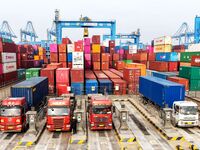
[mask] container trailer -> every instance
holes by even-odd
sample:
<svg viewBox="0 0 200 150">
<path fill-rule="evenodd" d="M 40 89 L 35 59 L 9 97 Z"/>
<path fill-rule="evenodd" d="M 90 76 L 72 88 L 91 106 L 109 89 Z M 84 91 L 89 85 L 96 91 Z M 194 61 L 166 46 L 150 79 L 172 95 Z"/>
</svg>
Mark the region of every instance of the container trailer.
<svg viewBox="0 0 200 150">
<path fill-rule="evenodd" d="M 172 115 L 171 120 L 173 125 L 176 126 L 183 127 L 198 126 L 198 120 L 199 118 L 198 113 L 198 109 L 197 104 L 196 104 L 192 102 L 184 101 L 185 97 L 185 90 L 184 85 L 162 79 L 155 77 L 148 76 L 144 77 L 140 77 L 139 82 L 139 91 L 141 95 L 148 99 L 156 105 L 160 107 L 162 113 L 163 108 L 167 107 L 172 108 Z"/>
</svg>

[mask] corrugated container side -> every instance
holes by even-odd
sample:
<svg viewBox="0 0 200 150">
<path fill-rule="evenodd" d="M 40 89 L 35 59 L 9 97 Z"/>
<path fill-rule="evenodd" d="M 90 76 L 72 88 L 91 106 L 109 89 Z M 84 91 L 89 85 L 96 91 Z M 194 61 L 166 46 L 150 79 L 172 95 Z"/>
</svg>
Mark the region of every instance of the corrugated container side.
<svg viewBox="0 0 200 150">
<path fill-rule="evenodd" d="M 112 94 L 113 92 L 113 86 L 112 81 L 111 81 L 108 79 L 98 79 L 99 85 L 99 93 L 105 94 L 104 93 L 106 92 L 108 94 Z"/>
<path fill-rule="evenodd" d="M 86 83 L 85 88 L 85 94 L 97 94 L 98 92 L 98 83 L 96 79 L 88 79 L 84 82 Z"/>
</svg>

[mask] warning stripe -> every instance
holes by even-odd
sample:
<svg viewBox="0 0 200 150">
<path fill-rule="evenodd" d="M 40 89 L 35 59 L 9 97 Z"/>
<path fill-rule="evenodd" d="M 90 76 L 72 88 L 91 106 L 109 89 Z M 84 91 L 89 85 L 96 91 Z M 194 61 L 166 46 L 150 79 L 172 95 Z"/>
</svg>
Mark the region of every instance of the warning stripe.
<svg viewBox="0 0 200 150">
<path fill-rule="evenodd" d="M 28 147 L 33 145 L 33 142 L 20 142 L 19 141 L 18 146 L 27 146 Z"/>
<path fill-rule="evenodd" d="M 120 138 L 120 142 L 135 142 L 136 140 L 136 138 Z"/>
<path fill-rule="evenodd" d="M 197 146 L 193 144 L 192 144 L 188 147 L 192 150 L 199 150 L 198 146 Z"/>
<path fill-rule="evenodd" d="M 82 144 L 86 143 L 86 140 L 72 140 L 71 138 L 70 143 L 73 144 Z"/>
<path fill-rule="evenodd" d="M 185 150 L 181 147 L 183 146 L 177 145 L 176 148 L 178 150 Z"/>
<path fill-rule="evenodd" d="M 168 140 L 173 141 L 184 141 L 186 139 L 183 137 L 168 137 Z"/>
</svg>

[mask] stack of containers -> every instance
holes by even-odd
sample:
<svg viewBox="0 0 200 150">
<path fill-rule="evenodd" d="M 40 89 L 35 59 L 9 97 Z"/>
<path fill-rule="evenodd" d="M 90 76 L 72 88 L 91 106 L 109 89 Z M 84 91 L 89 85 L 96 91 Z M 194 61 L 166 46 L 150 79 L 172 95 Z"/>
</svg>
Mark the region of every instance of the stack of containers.
<svg viewBox="0 0 200 150">
<path fill-rule="evenodd" d="M 67 94 L 71 91 L 69 77 L 69 73 L 70 69 L 68 68 L 58 68 L 56 71 L 56 87 L 57 95 L 60 96 L 63 94 Z"/>
<path fill-rule="evenodd" d="M 102 53 L 101 56 L 101 70 L 109 70 L 109 53 Z"/>
<path fill-rule="evenodd" d="M 26 69 L 17 69 L 17 79 L 20 80 L 24 80 L 26 77 Z"/>
<path fill-rule="evenodd" d="M 92 63 L 93 67 L 93 70 L 100 70 L 101 67 L 100 62 L 100 56 L 101 58 L 100 54 L 101 50 L 100 43 L 100 35 L 94 35 L 92 38 L 92 59 L 93 65 Z"/>
<path fill-rule="evenodd" d="M 49 65 L 48 63 L 47 68 L 55 68 L 53 69 L 62 68 L 63 67 L 61 63 L 52 63 L 50 64 Z"/>
<path fill-rule="evenodd" d="M 181 66 L 179 72 L 179 76 L 183 78 L 185 78 L 189 80 L 189 85 L 190 91 L 199 91 L 200 89 L 200 67 L 188 66 Z"/>
<path fill-rule="evenodd" d="M 114 68 L 118 70 L 123 70 L 125 66 L 125 62 L 123 61 L 116 61 L 114 65 Z"/>
<path fill-rule="evenodd" d="M 68 65 L 67 63 L 68 68 L 72 68 L 72 54 L 74 51 L 74 44 L 67 44 L 67 57 Z"/>
<path fill-rule="evenodd" d="M 4 42 L 3 39 L 0 38 L 0 75 L 1 81 L 3 78 L 4 84 L 10 83 L 8 82 L 16 81 L 17 79 L 17 73 L 16 69 L 17 71 L 16 54 L 17 48 L 15 44 L 14 43 Z"/>
<path fill-rule="evenodd" d="M 142 52 L 134 54 L 133 55 L 132 59 L 133 61 L 133 62 L 137 63 L 141 63 L 147 65 L 147 58 L 148 60 L 147 56 L 147 52 Z"/>
<path fill-rule="evenodd" d="M 123 73 L 117 70 L 113 69 L 109 69 L 109 70 L 117 75 L 121 78 L 123 79 Z"/>
<path fill-rule="evenodd" d="M 70 72 L 71 82 L 71 89 L 72 93 L 74 93 L 76 95 L 83 95 L 84 93 L 84 71 L 83 67 L 82 69 L 76 69 L 72 68 Z"/>
<path fill-rule="evenodd" d="M 83 46 L 83 41 L 81 40 L 74 43 L 74 52 L 72 52 L 72 68 L 77 69 L 84 69 L 84 61 Z"/>
<path fill-rule="evenodd" d="M 53 63 L 58 63 L 58 49 L 57 44 L 50 44 L 50 62 Z"/>
<path fill-rule="evenodd" d="M 119 62 L 119 55 L 120 57 L 119 53 L 115 53 L 114 55 L 113 53 L 112 60 L 112 67 L 115 68 L 115 65 L 118 60 Z"/>
<path fill-rule="evenodd" d="M 46 49 L 42 47 L 38 47 L 39 55 L 40 65 L 44 64 L 48 64 L 48 59 L 46 55 Z"/>
<path fill-rule="evenodd" d="M 136 68 L 131 68 L 125 67 L 123 71 L 123 76 L 124 80 L 129 84 L 127 84 L 128 90 L 128 94 L 136 94 L 138 93 L 139 79 L 140 75 L 141 77 L 141 73 L 140 69 Z"/>
<path fill-rule="evenodd" d="M 31 46 L 33 47 L 34 61 L 34 67 L 40 67 L 40 60 L 38 46 L 36 45 Z"/>
<path fill-rule="evenodd" d="M 131 64 L 126 64 L 125 67 L 130 68 L 136 68 L 140 69 L 141 75 L 142 76 L 146 76 L 146 65 L 138 63 L 129 63 Z"/>
<path fill-rule="evenodd" d="M 182 52 L 180 56 L 180 66 L 191 66 L 192 56 L 200 56 L 200 52 Z"/>
<path fill-rule="evenodd" d="M 92 67 L 91 62 L 91 49 L 90 42 L 90 38 L 84 38 L 84 54 L 85 62 L 84 62 L 86 70 L 87 69 L 91 69 L 91 65 Z"/>
<path fill-rule="evenodd" d="M 30 45 L 22 45 L 24 46 L 20 46 L 18 50 L 19 50 L 18 53 L 20 53 L 21 67 L 22 68 L 27 68 L 25 69 L 29 68 L 34 67 L 34 62 L 33 47 Z"/>
<path fill-rule="evenodd" d="M 85 72 L 85 85 L 86 83 L 85 88 L 85 94 L 97 94 L 98 92 L 98 82 L 95 75 L 94 75 L 93 71 L 87 70 Z"/>
<path fill-rule="evenodd" d="M 66 44 L 60 44 L 58 45 L 59 57 L 59 63 L 61 63 L 63 67 L 63 68 L 67 68 L 67 51 Z"/>
<path fill-rule="evenodd" d="M 41 76 L 49 78 L 48 79 L 48 84 L 49 94 L 54 94 L 55 92 L 56 87 L 55 89 L 56 85 L 55 87 L 56 84 L 56 77 L 55 79 L 56 75 L 56 69 L 54 68 L 45 68 L 41 70 Z"/>
<path fill-rule="evenodd" d="M 154 39 L 154 53 L 164 53 L 171 52 L 172 50 L 172 38 L 169 36 L 165 36 L 158 38 Z M 149 64 L 149 69 L 159 71 L 164 71 L 164 72 L 168 71 L 168 62 L 160 61 L 150 61 Z"/>
</svg>

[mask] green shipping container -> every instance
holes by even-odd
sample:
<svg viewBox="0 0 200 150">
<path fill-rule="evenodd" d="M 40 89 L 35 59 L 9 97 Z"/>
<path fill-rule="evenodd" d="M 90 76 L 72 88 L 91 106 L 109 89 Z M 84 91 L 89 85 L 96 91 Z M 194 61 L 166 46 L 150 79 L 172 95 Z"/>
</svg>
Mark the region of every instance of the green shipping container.
<svg viewBox="0 0 200 150">
<path fill-rule="evenodd" d="M 180 56 L 180 61 L 183 62 L 191 62 L 191 57 L 194 56 L 200 56 L 200 52 L 182 52 Z"/>
<path fill-rule="evenodd" d="M 200 80 L 190 80 L 190 91 L 200 91 Z"/>
<path fill-rule="evenodd" d="M 123 60 L 123 63 L 124 61 L 127 65 L 128 64 L 132 63 L 132 60 Z"/>
<path fill-rule="evenodd" d="M 192 80 L 200 80 L 200 67 L 195 67 L 185 66 L 181 66 L 179 70 L 179 76 L 185 78 Z"/>
<path fill-rule="evenodd" d="M 18 80 L 22 80 L 26 78 L 26 69 L 17 69 L 18 79 Z"/>
<path fill-rule="evenodd" d="M 26 70 L 26 79 L 29 79 L 33 77 L 39 77 L 40 76 L 40 72 L 41 68 L 30 68 Z"/>
</svg>

